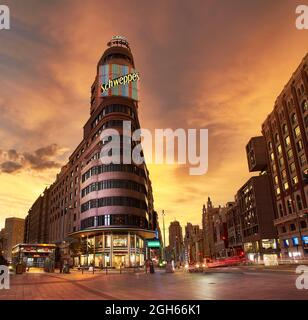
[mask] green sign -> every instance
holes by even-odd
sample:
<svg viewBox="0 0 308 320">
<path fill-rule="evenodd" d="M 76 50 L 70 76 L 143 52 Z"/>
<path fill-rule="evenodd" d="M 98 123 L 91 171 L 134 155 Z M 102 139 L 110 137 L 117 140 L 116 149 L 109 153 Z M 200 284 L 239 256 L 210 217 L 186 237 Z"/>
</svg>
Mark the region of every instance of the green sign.
<svg viewBox="0 0 308 320">
<path fill-rule="evenodd" d="M 160 248 L 160 241 L 158 240 L 148 240 L 147 243 L 147 247 L 152 248 Z"/>
</svg>

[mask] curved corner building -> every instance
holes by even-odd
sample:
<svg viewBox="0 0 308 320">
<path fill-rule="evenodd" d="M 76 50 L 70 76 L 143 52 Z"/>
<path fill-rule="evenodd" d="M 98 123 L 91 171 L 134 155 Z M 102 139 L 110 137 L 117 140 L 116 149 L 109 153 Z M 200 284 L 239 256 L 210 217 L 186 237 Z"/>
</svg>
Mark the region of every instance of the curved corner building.
<svg viewBox="0 0 308 320">
<path fill-rule="evenodd" d="M 157 227 L 157 215 L 153 208 L 153 200 L 151 184 L 146 165 L 124 164 L 122 158 L 120 164 L 111 164 L 103 165 L 100 158 L 101 147 L 108 141 L 101 141 L 100 134 L 105 128 L 112 128 L 117 130 L 123 139 L 122 121 L 131 121 L 132 132 L 140 127 L 138 116 L 138 87 L 139 75 L 135 68 L 134 60 L 128 43 L 125 38 L 116 36 L 108 43 L 108 47 L 97 64 L 97 74 L 91 89 L 91 115 L 84 127 L 84 140 L 77 149 L 81 149 L 79 161 L 81 165 L 79 177 L 80 212 L 74 215 L 74 231 L 69 233 L 70 237 L 80 240 L 79 255 L 75 254 L 74 263 L 83 265 L 95 262 L 95 266 L 113 267 L 142 265 L 145 258 L 145 248 L 144 239 L 149 238 L 154 238 Z M 131 75 L 127 83 L 123 80 L 126 75 Z"/>
</svg>

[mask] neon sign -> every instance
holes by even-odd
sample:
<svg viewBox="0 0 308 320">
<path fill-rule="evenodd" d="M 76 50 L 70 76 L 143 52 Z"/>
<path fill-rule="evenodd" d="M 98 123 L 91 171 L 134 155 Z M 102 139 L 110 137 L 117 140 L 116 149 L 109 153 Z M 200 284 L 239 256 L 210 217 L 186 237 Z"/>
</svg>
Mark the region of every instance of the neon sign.
<svg viewBox="0 0 308 320">
<path fill-rule="evenodd" d="M 104 92 L 109 89 L 115 87 L 119 85 L 124 85 L 128 84 L 133 81 L 136 81 L 140 79 L 139 73 L 135 72 L 122 76 L 121 76 L 115 79 L 109 79 L 107 83 L 106 84 L 102 84 L 101 87 L 103 91 Z"/>
<path fill-rule="evenodd" d="M 102 97 L 113 96 L 121 96 L 130 98 L 138 101 L 138 85 L 140 77 L 138 71 L 130 66 L 125 65 L 113 64 L 104 64 L 99 67 L 99 74 L 101 95 Z"/>
</svg>

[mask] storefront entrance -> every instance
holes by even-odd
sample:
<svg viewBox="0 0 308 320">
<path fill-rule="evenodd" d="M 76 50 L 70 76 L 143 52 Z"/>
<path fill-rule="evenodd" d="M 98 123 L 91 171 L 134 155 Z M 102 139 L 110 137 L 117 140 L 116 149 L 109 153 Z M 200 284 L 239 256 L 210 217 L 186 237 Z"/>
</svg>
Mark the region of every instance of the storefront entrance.
<svg viewBox="0 0 308 320">
<path fill-rule="evenodd" d="M 125 265 L 125 255 L 115 254 L 114 253 L 113 260 L 113 267 L 118 268 L 120 268 L 120 266 L 124 267 Z"/>
</svg>

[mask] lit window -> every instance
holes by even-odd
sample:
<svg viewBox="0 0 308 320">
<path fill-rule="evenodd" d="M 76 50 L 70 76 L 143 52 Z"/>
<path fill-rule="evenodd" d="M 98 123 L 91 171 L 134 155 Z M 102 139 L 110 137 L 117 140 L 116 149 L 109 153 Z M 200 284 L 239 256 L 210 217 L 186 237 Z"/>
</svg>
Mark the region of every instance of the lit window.
<svg viewBox="0 0 308 320">
<path fill-rule="evenodd" d="M 286 170 L 285 169 L 281 171 L 282 178 L 285 179 L 286 177 Z"/>
<path fill-rule="evenodd" d="M 294 129 L 294 133 L 296 138 L 300 137 L 300 130 L 299 126 L 296 126 Z"/>
<path fill-rule="evenodd" d="M 288 148 L 290 145 L 290 138 L 288 135 L 285 139 L 285 144 Z"/>
<path fill-rule="evenodd" d="M 274 181 L 277 186 L 278 184 L 278 178 L 277 174 L 274 178 Z"/>
<path fill-rule="evenodd" d="M 271 160 L 274 161 L 274 154 L 273 151 L 270 155 Z"/>
<path fill-rule="evenodd" d="M 297 184 L 298 182 L 298 177 L 296 176 L 295 175 L 292 179 L 293 184 Z"/>
<path fill-rule="evenodd" d="M 300 158 L 300 162 L 301 166 L 304 166 L 306 163 L 306 159 L 305 155 L 302 155 Z"/>
<path fill-rule="evenodd" d="M 297 150 L 299 153 L 302 149 L 303 151 L 303 145 L 302 140 L 300 140 L 296 143 Z"/>
<path fill-rule="evenodd" d="M 290 170 L 292 173 L 295 172 L 296 169 L 295 164 L 293 161 L 290 165 Z"/>
<path fill-rule="evenodd" d="M 281 145 L 278 145 L 277 149 L 279 156 L 282 152 L 282 150 Z"/>
<path fill-rule="evenodd" d="M 294 158 L 293 157 L 293 153 L 292 149 L 291 149 L 287 151 L 287 155 L 288 159 Z"/>
<path fill-rule="evenodd" d="M 284 185 L 284 190 L 288 190 L 289 187 L 288 182 L 285 182 Z"/>
</svg>

